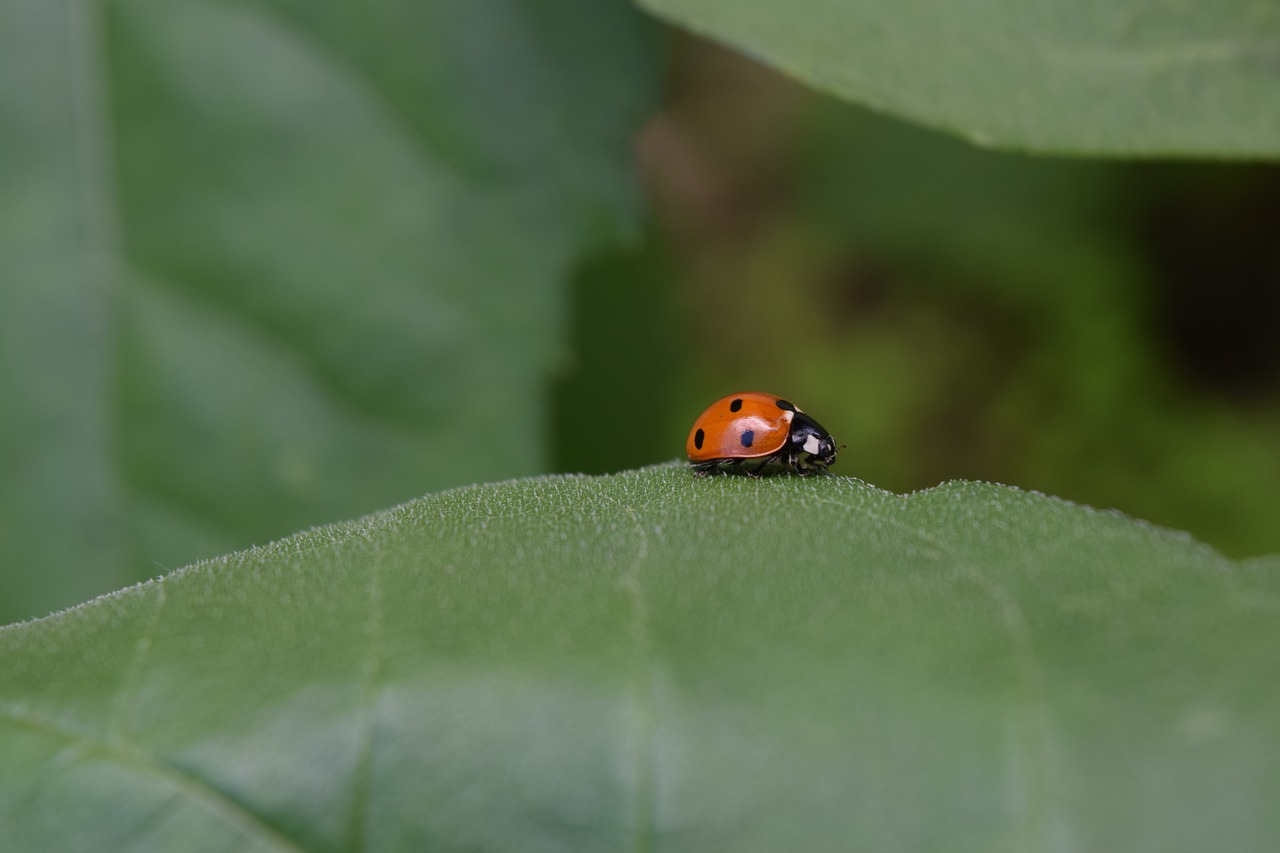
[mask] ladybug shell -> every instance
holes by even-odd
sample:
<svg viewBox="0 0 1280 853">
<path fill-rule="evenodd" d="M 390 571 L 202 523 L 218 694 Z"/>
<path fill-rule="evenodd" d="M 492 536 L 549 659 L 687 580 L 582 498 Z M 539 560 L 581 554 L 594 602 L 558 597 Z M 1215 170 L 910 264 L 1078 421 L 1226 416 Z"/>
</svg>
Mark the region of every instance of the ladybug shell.
<svg viewBox="0 0 1280 853">
<path fill-rule="evenodd" d="M 767 456 L 781 450 L 787 442 L 792 421 L 797 410 L 792 404 L 774 395 L 761 392 L 741 392 L 724 397 L 707 408 L 695 421 L 686 442 L 686 449 L 689 460 L 695 463 L 721 459 L 746 459 Z"/>
</svg>

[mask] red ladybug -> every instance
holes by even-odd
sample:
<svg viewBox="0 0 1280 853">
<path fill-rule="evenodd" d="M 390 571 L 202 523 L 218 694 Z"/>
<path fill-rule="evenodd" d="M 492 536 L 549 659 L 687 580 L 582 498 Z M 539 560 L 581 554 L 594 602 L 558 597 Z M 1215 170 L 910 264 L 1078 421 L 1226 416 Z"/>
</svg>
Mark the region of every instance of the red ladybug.
<svg viewBox="0 0 1280 853">
<path fill-rule="evenodd" d="M 742 392 L 724 397 L 711 405 L 696 419 L 686 442 L 687 455 L 696 473 L 705 473 L 725 465 L 737 466 L 749 459 L 757 459 L 761 462 L 747 473 L 757 475 L 769 462 L 776 461 L 800 475 L 826 470 L 834 461 L 839 448 L 830 434 L 813 419 L 787 400 L 763 392 Z"/>
</svg>

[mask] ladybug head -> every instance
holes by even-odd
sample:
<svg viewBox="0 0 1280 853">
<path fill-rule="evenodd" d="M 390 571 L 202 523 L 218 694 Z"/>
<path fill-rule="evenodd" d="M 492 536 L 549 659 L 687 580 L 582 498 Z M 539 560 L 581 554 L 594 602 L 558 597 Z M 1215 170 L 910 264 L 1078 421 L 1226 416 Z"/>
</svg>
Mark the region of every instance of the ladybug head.
<svg viewBox="0 0 1280 853">
<path fill-rule="evenodd" d="M 839 449 L 830 433 L 808 415 L 798 412 L 791 423 L 790 442 L 795 451 L 807 454 L 809 463 L 826 467 L 833 463 Z"/>
<path fill-rule="evenodd" d="M 834 462 L 839 449 L 831 435 L 827 434 L 819 438 L 817 452 L 813 453 L 811 461 L 820 464 L 824 467 L 828 467 Z"/>
</svg>

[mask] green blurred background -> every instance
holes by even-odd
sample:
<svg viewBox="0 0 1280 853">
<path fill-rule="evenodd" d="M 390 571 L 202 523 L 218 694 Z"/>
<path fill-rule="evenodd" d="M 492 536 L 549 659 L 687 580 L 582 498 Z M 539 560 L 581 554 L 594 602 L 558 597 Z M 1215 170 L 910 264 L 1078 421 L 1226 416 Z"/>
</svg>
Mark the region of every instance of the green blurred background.
<svg viewBox="0 0 1280 853">
<path fill-rule="evenodd" d="M 5 6 L 0 23 L 0 507 L 0 622 L 42 614 L 186 563 L 465 483 L 545 473 L 613 471 L 679 457 L 689 423 L 712 400 L 733 390 L 762 389 L 793 398 L 846 444 L 835 470 L 902 493 L 956 477 L 1013 483 L 1184 529 L 1236 557 L 1280 550 L 1280 167 L 1266 165 L 1063 160 L 992 152 L 818 95 L 735 53 L 664 29 L 628 5 L 579 0 L 468 5 L 259 2 L 236 7 L 182 7 L 132 0 L 91 11 L 26 1 Z"/>
<path fill-rule="evenodd" d="M 672 77 L 662 111 L 645 126 L 638 150 L 655 217 L 646 250 L 589 267 L 576 281 L 574 365 L 560 384 L 556 469 L 603 472 L 677 454 L 687 425 L 707 403 L 732 389 L 760 388 L 796 399 L 847 444 L 836 470 L 901 493 L 955 478 L 998 481 L 1128 513 L 1188 531 L 1237 557 L 1280 550 L 1280 167 L 1265 165 L 1083 161 L 991 152 L 815 94 L 729 50 L 683 36 L 674 43 Z M 607 430 L 574 429 L 601 420 Z"/>
</svg>

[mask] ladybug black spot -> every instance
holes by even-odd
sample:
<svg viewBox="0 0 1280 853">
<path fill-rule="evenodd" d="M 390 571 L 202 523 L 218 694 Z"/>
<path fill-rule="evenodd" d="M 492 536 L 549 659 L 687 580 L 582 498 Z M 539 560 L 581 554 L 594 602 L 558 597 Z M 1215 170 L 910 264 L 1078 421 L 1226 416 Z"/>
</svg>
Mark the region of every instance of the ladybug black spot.
<svg viewBox="0 0 1280 853">
<path fill-rule="evenodd" d="M 795 412 L 796 410 L 793 404 L 788 401 L 782 399 L 776 400 L 776 406 L 782 410 Z"/>
<path fill-rule="evenodd" d="M 743 403 L 742 399 L 738 398 L 733 400 L 730 404 L 730 411 L 735 413 L 739 411 L 742 407 Z"/>
<path fill-rule="evenodd" d="M 754 440 L 754 431 L 750 430 L 746 430 L 741 434 L 740 439 L 742 446 L 749 449 L 752 445 Z"/>
<path fill-rule="evenodd" d="M 695 434 L 694 441 L 695 448 L 701 450 L 703 446 L 705 435 L 703 429 L 698 429 Z"/>
</svg>

